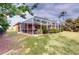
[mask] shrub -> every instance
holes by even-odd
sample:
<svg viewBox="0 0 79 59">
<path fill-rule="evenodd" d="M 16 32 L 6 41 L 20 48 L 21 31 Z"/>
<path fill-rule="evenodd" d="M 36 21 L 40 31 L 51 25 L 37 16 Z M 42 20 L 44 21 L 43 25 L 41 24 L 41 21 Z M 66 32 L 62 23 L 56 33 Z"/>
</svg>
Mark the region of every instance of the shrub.
<svg viewBox="0 0 79 59">
<path fill-rule="evenodd" d="M 41 34 L 43 33 L 44 34 L 48 33 L 48 30 L 44 27 L 41 29 L 37 29 L 36 33 Z"/>
<path fill-rule="evenodd" d="M 43 28 L 42 29 L 43 34 L 49 33 L 48 32 L 48 31 L 45 27 Z"/>
<path fill-rule="evenodd" d="M 52 28 L 50 31 L 50 33 L 58 33 L 60 31 L 58 29 Z"/>
</svg>

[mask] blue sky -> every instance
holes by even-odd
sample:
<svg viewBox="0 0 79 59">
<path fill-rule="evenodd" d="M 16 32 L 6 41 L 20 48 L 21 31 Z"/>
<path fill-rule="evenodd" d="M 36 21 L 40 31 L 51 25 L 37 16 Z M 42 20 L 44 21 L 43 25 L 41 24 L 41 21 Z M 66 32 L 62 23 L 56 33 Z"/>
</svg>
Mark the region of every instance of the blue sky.
<svg viewBox="0 0 79 59">
<path fill-rule="evenodd" d="M 32 12 L 33 12 L 35 16 L 44 17 L 46 17 L 50 19 L 57 20 L 58 20 L 58 15 L 59 17 L 60 12 L 65 11 L 67 11 L 67 15 L 64 17 L 69 18 L 77 18 L 79 15 L 79 4 L 75 3 L 41 3 L 43 4 L 40 3 L 36 9 L 32 10 Z M 7 18 L 11 20 L 12 20 L 11 24 L 14 24 L 21 21 L 22 21 L 26 20 L 21 18 L 22 17 L 16 16 L 12 18 Z M 32 3 L 33 4 L 30 3 L 27 5 L 32 6 L 34 4 Z M 26 17 L 30 18 L 31 17 L 28 13 L 27 15 L 29 15 Z"/>
</svg>

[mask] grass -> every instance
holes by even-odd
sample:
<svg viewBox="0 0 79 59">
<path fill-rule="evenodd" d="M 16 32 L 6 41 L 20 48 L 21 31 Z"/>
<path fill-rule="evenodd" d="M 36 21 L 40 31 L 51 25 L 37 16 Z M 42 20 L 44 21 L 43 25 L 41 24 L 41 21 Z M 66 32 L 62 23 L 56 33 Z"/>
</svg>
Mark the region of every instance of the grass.
<svg viewBox="0 0 79 59">
<path fill-rule="evenodd" d="M 26 55 L 24 54 L 29 55 L 78 55 L 79 53 L 79 35 L 78 37 L 79 33 L 73 32 L 60 32 L 62 33 L 52 34 L 47 34 L 43 35 L 35 36 L 26 37 L 25 39 L 18 43 L 18 44 L 15 49 L 11 52 L 8 54 L 13 54 L 11 55 L 17 54 Z"/>
<path fill-rule="evenodd" d="M 10 37 L 11 39 L 12 37 L 12 40 L 16 41 L 16 42 L 24 38 L 24 37 L 28 37 L 26 35 L 20 34 L 16 32 L 12 31 L 14 32 L 7 32 L 6 35 Z"/>
</svg>

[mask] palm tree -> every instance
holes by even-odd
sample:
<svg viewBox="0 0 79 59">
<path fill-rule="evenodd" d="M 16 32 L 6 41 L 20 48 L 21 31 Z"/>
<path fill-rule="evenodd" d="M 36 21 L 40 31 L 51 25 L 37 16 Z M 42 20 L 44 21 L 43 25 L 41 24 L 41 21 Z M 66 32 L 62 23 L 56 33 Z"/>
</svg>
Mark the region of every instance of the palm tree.
<svg viewBox="0 0 79 59">
<path fill-rule="evenodd" d="M 64 17 L 68 14 L 67 13 L 66 11 L 63 11 L 59 13 L 61 14 L 57 17 L 60 18 L 62 17 L 64 21 Z"/>
<path fill-rule="evenodd" d="M 67 12 L 66 11 L 62 11 L 62 13 L 61 11 L 58 17 L 59 19 L 59 31 L 61 29 L 61 25 L 62 23 L 60 19 L 61 17 L 63 19 L 62 22 L 64 19 L 64 18 L 67 14 Z"/>
</svg>

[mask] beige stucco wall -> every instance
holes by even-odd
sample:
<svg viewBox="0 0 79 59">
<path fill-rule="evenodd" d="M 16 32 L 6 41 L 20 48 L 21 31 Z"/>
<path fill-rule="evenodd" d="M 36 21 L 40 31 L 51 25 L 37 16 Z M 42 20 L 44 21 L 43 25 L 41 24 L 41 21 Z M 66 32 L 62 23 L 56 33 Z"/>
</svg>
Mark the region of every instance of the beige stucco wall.
<svg viewBox="0 0 79 59">
<path fill-rule="evenodd" d="M 17 26 L 13 26 L 13 31 L 17 31 L 16 32 L 18 31 L 17 27 L 19 26 L 15 25 Z"/>
</svg>

